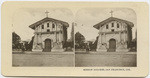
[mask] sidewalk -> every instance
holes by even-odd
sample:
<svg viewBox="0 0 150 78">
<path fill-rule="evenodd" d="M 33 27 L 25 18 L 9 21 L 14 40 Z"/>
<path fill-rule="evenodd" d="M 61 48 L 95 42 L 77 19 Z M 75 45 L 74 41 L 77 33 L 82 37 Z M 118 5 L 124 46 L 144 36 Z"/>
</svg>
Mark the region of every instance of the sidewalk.
<svg viewBox="0 0 150 78">
<path fill-rule="evenodd" d="M 84 51 L 77 51 L 74 53 L 79 54 L 137 54 L 137 52 L 103 52 L 91 51 L 88 52 Z"/>
<path fill-rule="evenodd" d="M 13 54 L 30 54 L 41 55 L 54 54 L 74 54 L 74 52 L 67 52 L 69 51 L 65 52 L 36 52 L 28 51 L 23 52 L 25 53 L 21 52 L 13 52 Z"/>
</svg>

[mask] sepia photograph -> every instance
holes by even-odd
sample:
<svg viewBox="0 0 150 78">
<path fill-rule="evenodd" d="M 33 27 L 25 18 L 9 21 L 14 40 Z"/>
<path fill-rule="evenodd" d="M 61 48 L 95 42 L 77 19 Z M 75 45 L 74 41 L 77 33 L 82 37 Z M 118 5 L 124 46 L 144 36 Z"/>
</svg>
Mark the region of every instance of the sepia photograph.
<svg viewBox="0 0 150 78">
<path fill-rule="evenodd" d="M 137 54 L 136 49 L 137 51 L 137 38 L 136 19 L 136 14 L 133 9 L 127 8 L 84 8 L 86 9 L 81 9 L 77 12 L 76 17 L 75 36 L 75 66 L 78 67 L 99 67 L 103 66 L 110 67 L 136 67 L 136 65 L 137 59 L 136 61 Z"/>
<path fill-rule="evenodd" d="M 149 10 L 147 2 L 95 2 L 86 2 L 54 1 L 5 1 L 1 6 L 1 26 L 2 30 L 1 35 L 1 46 L 1 68 L 3 76 L 44 76 L 48 77 L 49 76 L 53 77 L 57 76 L 62 77 L 104 77 L 144 77 L 148 75 L 149 59 L 148 61 L 149 55 Z"/>
<path fill-rule="evenodd" d="M 12 66 L 16 67 L 21 66 L 44 66 L 65 67 L 69 67 L 74 66 L 74 51 L 73 53 L 74 47 L 74 30 L 72 25 L 73 20 L 72 19 L 73 15 L 71 11 L 67 9 L 61 8 L 52 8 L 45 10 L 47 9 L 24 8 L 22 9 L 20 9 L 15 12 L 12 18 L 12 26 L 13 30 L 12 35 Z"/>
<path fill-rule="evenodd" d="M 19 10 L 14 13 L 12 20 L 12 26 L 13 30 L 12 35 L 12 51 L 13 57 L 12 62 L 12 66 L 50 66 L 58 67 L 65 66 L 85 67 L 96 66 L 100 67 L 103 66 L 126 67 L 136 67 L 137 59 L 136 61 L 137 49 L 137 39 L 136 18 L 136 14 L 133 9 L 125 8 L 93 8 L 79 9 L 75 15 L 68 9 L 61 8 L 45 10 L 46 9 L 39 9 L 38 11 L 35 9 L 28 9 L 24 8 Z M 26 22 L 20 22 L 24 20 Z M 75 32 L 74 30 L 75 27 Z M 74 48 L 75 45 L 75 50 Z"/>
</svg>

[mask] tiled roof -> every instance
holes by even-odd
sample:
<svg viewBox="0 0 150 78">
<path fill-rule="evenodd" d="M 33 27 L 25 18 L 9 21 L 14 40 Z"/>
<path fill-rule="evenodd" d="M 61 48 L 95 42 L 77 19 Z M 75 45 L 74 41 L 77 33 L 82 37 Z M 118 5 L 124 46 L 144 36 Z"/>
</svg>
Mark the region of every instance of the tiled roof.
<svg viewBox="0 0 150 78">
<path fill-rule="evenodd" d="M 135 25 L 131 22 L 121 19 L 113 17 L 111 17 L 107 19 L 93 26 L 94 28 L 99 29 L 100 27 L 101 26 L 111 21 L 117 21 L 124 22 L 128 25 L 132 27 Z"/>
<path fill-rule="evenodd" d="M 64 26 L 69 27 L 69 24 L 66 22 L 58 20 L 51 18 L 46 17 L 46 18 L 43 19 L 34 23 L 29 26 L 30 28 L 35 29 L 35 27 L 43 23 L 48 21 L 59 22 L 64 25 Z"/>
</svg>

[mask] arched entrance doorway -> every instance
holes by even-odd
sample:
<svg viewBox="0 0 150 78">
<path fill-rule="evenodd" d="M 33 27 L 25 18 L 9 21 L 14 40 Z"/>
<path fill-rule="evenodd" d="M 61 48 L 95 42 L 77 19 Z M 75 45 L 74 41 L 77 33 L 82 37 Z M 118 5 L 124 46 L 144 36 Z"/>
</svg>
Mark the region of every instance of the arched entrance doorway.
<svg viewBox="0 0 150 78">
<path fill-rule="evenodd" d="M 116 50 L 116 40 L 114 39 L 110 39 L 109 42 L 109 47 L 108 52 L 115 52 Z"/>
<path fill-rule="evenodd" d="M 51 50 L 51 39 L 47 39 L 44 41 L 45 45 L 44 52 L 50 52 Z"/>
</svg>

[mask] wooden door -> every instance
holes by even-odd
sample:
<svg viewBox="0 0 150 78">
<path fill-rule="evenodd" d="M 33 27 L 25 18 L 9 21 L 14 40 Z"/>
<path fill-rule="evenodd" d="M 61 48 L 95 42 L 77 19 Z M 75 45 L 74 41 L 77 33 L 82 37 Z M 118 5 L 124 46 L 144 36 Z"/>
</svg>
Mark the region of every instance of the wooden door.
<svg viewBox="0 0 150 78">
<path fill-rule="evenodd" d="M 51 39 L 46 39 L 45 42 L 45 46 L 44 51 L 46 52 L 50 52 L 51 50 Z"/>
<path fill-rule="evenodd" d="M 109 42 L 109 50 L 107 51 L 111 52 L 115 52 L 116 50 L 116 40 L 114 39 L 110 39 Z"/>
</svg>

